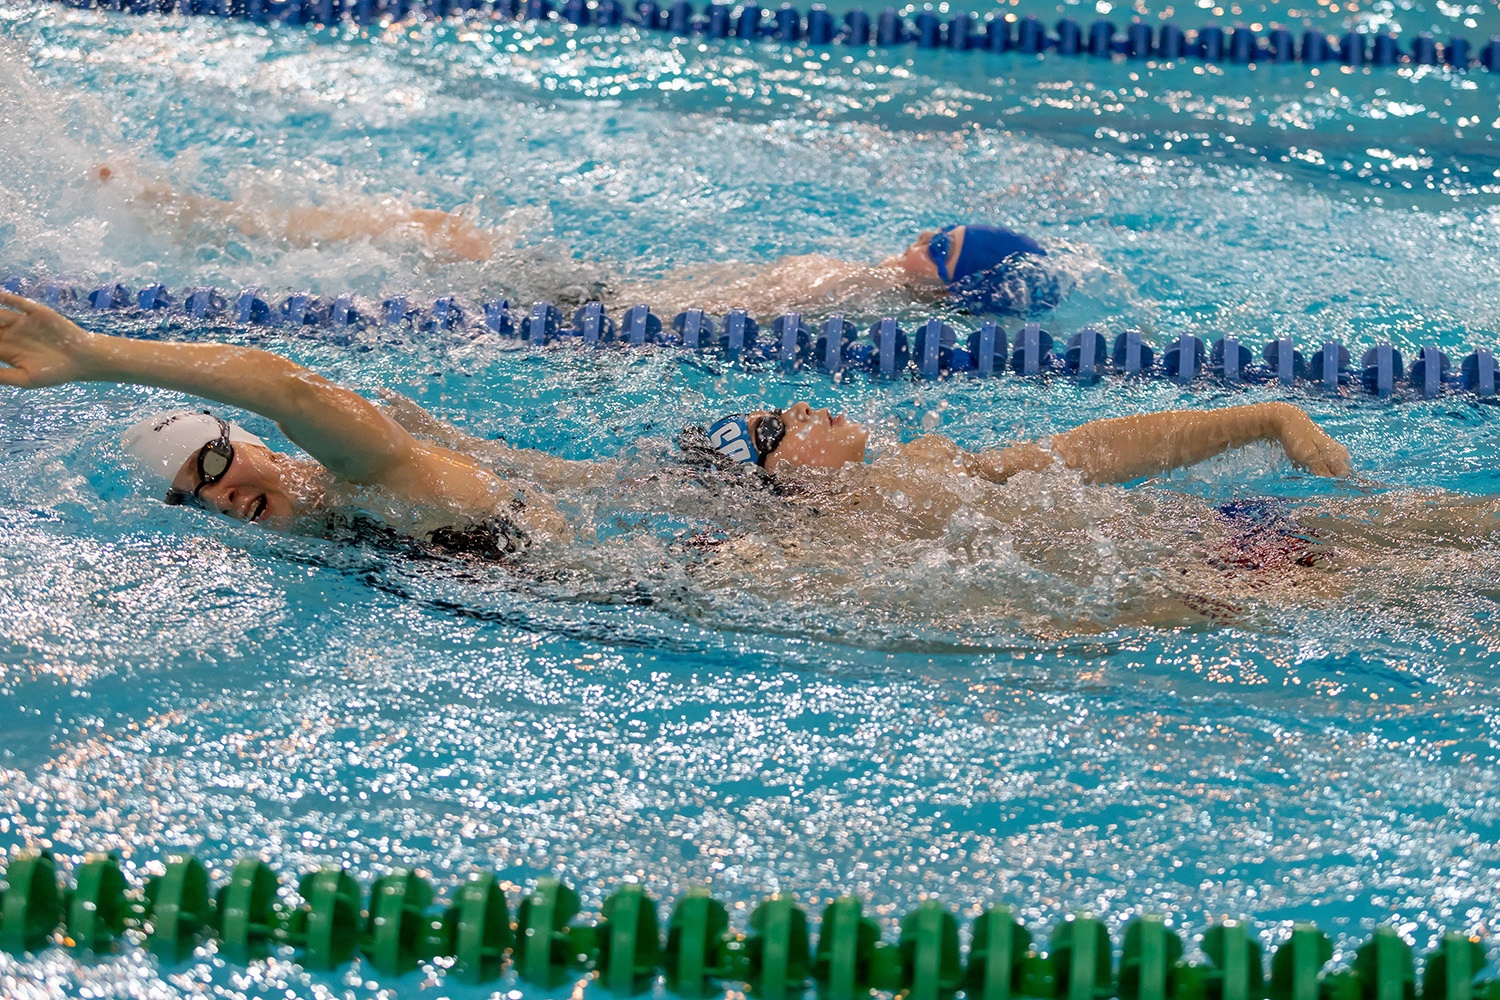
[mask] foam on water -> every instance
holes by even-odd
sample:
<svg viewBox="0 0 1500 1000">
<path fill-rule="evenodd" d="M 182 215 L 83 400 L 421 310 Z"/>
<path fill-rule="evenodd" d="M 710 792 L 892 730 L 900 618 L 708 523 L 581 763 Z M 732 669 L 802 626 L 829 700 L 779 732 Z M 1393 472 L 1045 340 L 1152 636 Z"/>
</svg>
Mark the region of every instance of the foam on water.
<svg viewBox="0 0 1500 1000">
<path fill-rule="evenodd" d="M 758 370 L 666 352 L 524 352 L 498 338 L 400 328 L 357 331 L 349 343 L 153 318 L 87 317 L 92 328 L 137 336 L 257 343 L 347 384 L 401 391 L 472 435 L 612 463 L 612 481 L 562 491 L 580 539 L 507 567 L 259 530 L 155 503 L 118 459 L 118 429 L 181 398 L 154 390 L 93 385 L 0 395 L 0 847 L 118 848 L 136 878 L 169 846 L 195 845 L 219 875 L 240 850 L 262 852 L 285 874 L 340 859 L 366 882 L 396 862 L 432 867 L 442 878 L 484 864 L 520 885 L 543 873 L 574 873 L 592 913 L 610 881 L 643 873 L 659 897 L 701 882 L 734 899 L 790 888 L 812 905 L 846 890 L 868 894 L 884 921 L 926 892 L 968 906 L 1007 901 L 1037 930 L 1083 908 L 1118 926 L 1145 907 L 1195 930 L 1223 915 L 1250 915 L 1267 941 L 1301 918 L 1352 936 L 1398 912 L 1419 948 L 1443 927 L 1483 934 L 1496 904 L 1496 549 L 1481 530 L 1424 526 L 1430 489 L 1497 495 L 1497 409 L 1455 397 L 1399 404 L 1300 396 L 1376 485 L 1313 482 L 1263 446 L 1127 489 L 1086 488 L 1066 473 L 882 495 L 861 542 L 810 502 L 700 482 L 676 458 L 675 433 L 720 413 L 807 398 L 871 423 L 877 448 L 935 430 L 970 448 L 1047 435 L 1095 417 L 1277 396 L 1145 381 L 1094 388 L 1008 379 L 922 384 Z M 1492 339 L 1498 293 L 1493 78 L 1477 73 L 1156 67 L 907 52 L 869 57 L 507 25 L 414 24 L 363 35 L 8 6 L 0 28 L 0 267 L 74 278 L 356 292 L 368 312 L 389 292 L 569 299 L 648 283 L 670 301 L 722 284 L 724 262 L 814 252 L 877 261 L 926 225 L 976 216 L 1010 222 L 1047 240 L 1080 284 L 1047 327 L 1143 325 L 1158 343 L 1178 333 L 1463 346 Z M 208 222 L 177 228 L 86 178 L 104 160 L 203 197 L 246 199 L 266 219 L 293 205 L 391 197 L 464 211 L 502 236 L 496 261 L 453 264 L 401 239 L 303 249 Z M 376 995 L 368 974 L 307 975 L 278 959 L 239 973 L 208 961 L 166 974 L 137 948 L 93 966 L 61 953 L 0 961 L 0 993 L 22 996 Z M 1342 554 L 1330 566 L 1258 573 L 1227 548 L 1218 503 L 1270 496 Z M 1348 23 L 1481 34 L 1493 13 L 1370 6 Z M 267 420 L 246 418 L 249 429 L 286 448 Z M 865 308 L 926 311 L 894 298 Z"/>
</svg>

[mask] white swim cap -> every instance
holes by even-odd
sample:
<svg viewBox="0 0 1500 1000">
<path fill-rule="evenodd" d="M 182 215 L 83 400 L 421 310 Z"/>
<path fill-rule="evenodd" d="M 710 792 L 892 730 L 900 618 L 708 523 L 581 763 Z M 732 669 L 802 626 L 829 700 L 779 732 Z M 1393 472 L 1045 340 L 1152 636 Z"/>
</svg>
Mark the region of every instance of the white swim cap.
<svg viewBox="0 0 1500 1000">
<path fill-rule="evenodd" d="M 122 438 L 122 444 L 139 462 L 143 470 L 161 479 L 170 487 L 179 471 L 207 445 L 221 437 L 220 421 L 206 411 L 183 410 L 155 415 L 139 422 L 126 431 Z M 234 423 L 228 423 L 230 441 L 264 446 L 263 441 Z"/>
</svg>

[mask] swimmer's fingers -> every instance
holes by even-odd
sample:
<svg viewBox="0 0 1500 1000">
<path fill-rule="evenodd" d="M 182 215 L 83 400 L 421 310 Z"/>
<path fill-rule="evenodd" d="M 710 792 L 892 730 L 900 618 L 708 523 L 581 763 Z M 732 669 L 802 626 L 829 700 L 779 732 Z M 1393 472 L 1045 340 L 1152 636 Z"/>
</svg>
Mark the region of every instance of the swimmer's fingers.
<svg viewBox="0 0 1500 1000">
<path fill-rule="evenodd" d="M 1351 465 L 1347 449 L 1330 438 L 1319 443 L 1311 453 L 1304 456 L 1298 462 L 1314 475 L 1338 478 L 1344 478 L 1350 475 Z"/>
<path fill-rule="evenodd" d="M 0 304 L 14 313 L 27 314 L 35 313 L 44 306 L 22 296 L 6 291 L 0 291 Z M 17 317 L 0 310 L 0 325 L 9 321 L 15 321 Z"/>
<path fill-rule="evenodd" d="M 1341 478 L 1347 475 L 1348 471 L 1347 463 L 1341 464 L 1330 456 L 1319 455 L 1308 463 L 1307 468 L 1312 474 L 1323 477 Z"/>
<path fill-rule="evenodd" d="M 1286 407 L 1278 412 L 1281 444 L 1289 459 L 1298 466 L 1318 476 L 1345 477 L 1350 473 L 1351 467 L 1347 449 L 1316 424 L 1305 412 L 1294 407 Z"/>
<path fill-rule="evenodd" d="M 1326 471 L 1319 472 L 1320 475 L 1342 478 L 1348 477 L 1351 473 L 1352 469 L 1350 457 L 1347 448 L 1332 438 L 1324 434 L 1319 449 L 1319 456 Z"/>
<path fill-rule="evenodd" d="M 1334 460 L 1329 451 L 1310 441 L 1303 440 L 1283 441 L 1283 446 L 1289 459 L 1300 469 L 1317 476 L 1336 476 Z"/>
<path fill-rule="evenodd" d="M 28 388 L 60 384 L 85 377 L 91 346 L 101 338 L 84 330 L 51 308 L 20 296 L 0 292 L 0 353 L 0 362 L 9 367 L 0 370 L 0 385 Z"/>
</svg>

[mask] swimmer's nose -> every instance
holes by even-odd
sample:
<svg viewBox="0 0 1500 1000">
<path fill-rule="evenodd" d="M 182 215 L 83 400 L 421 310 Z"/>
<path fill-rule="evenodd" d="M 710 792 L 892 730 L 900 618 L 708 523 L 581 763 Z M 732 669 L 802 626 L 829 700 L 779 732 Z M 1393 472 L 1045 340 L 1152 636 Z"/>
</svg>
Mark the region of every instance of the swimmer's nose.
<svg viewBox="0 0 1500 1000">
<path fill-rule="evenodd" d="M 238 496 L 237 487 L 214 484 L 200 493 L 200 498 L 204 500 L 215 510 L 222 515 L 231 516 L 238 516 Z"/>
</svg>

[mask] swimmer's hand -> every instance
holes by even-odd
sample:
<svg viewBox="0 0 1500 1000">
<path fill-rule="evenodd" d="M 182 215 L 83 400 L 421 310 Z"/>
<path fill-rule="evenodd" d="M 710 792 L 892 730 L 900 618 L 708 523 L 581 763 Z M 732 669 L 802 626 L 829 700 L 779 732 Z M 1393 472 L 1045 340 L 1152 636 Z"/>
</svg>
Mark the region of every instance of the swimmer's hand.
<svg viewBox="0 0 1500 1000">
<path fill-rule="evenodd" d="M 1281 405 L 1275 410 L 1280 442 L 1287 456 L 1295 465 L 1315 475 L 1344 478 L 1351 474 L 1351 464 L 1348 450 L 1324 431 L 1300 408 L 1290 405 Z"/>
<path fill-rule="evenodd" d="M 88 361 L 94 345 L 103 338 L 84 330 L 49 307 L 18 295 L 0 291 L 0 361 L 10 367 L 0 368 L 0 384 L 21 388 L 37 388 L 88 379 L 89 375 Z"/>
</svg>

